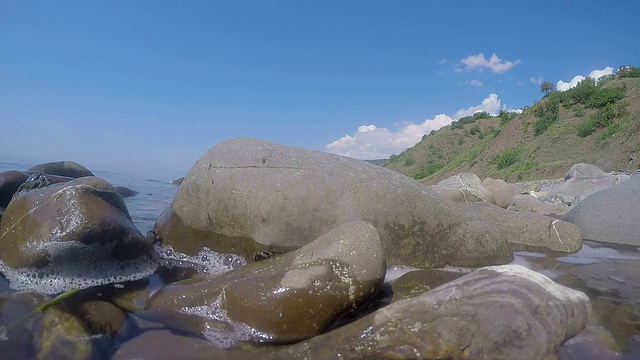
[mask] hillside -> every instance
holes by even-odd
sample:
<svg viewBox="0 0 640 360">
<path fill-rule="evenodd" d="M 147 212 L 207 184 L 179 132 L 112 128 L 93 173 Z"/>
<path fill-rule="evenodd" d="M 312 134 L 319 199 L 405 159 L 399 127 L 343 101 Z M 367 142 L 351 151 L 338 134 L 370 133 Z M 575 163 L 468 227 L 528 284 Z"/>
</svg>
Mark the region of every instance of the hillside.
<svg viewBox="0 0 640 360">
<path fill-rule="evenodd" d="M 484 113 L 477 113 L 471 117 L 462 118 L 448 126 L 423 137 L 422 141 L 398 155 L 393 155 L 384 166 L 429 184 L 433 184 L 456 173 L 470 171 L 481 177 L 501 178 L 508 181 L 519 181 L 562 177 L 571 165 L 580 162 L 591 163 L 606 171 L 640 169 L 640 77 L 623 77 L 624 71 L 597 80 L 587 79 L 574 88 L 563 92 L 552 92 L 519 114 L 501 112 L 498 116 L 489 116 Z M 631 75 L 636 76 L 640 71 L 634 71 Z"/>
</svg>

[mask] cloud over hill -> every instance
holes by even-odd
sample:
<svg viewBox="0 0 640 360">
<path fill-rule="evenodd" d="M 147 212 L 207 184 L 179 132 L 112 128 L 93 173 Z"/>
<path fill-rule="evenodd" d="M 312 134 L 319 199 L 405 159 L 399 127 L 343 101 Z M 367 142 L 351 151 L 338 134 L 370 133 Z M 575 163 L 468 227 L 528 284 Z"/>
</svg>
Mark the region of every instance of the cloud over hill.
<svg viewBox="0 0 640 360">
<path fill-rule="evenodd" d="M 433 130 L 437 130 L 464 116 L 468 116 L 480 111 L 485 111 L 494 115 L 501 109 L 501 102 L 497 94 L 492 93 L 478 105 L 459 110 L 451 116 L 444 114 L 437 115 L 432 119 L 427 119 L 420 124 L 410 123 L 400 128 L 393 130 L 371 124 L 360 126 L 354 135 L 346 135 L 324 147 L 328 152 L 360 159 L 375 159 L 388 158 L 391 154 L 396 154 L 414 145 L 420 141 L 423 135 L 427 134 Z"/>
</svg>

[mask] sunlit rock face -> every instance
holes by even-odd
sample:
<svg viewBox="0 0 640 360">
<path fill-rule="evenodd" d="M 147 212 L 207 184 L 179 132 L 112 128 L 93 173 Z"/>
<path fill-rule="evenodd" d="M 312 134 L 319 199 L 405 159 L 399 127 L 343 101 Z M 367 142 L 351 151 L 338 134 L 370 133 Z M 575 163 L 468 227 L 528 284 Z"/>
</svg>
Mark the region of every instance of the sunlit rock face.
<svg viewBox="0 0 640 360">
<path fill-rule="evenodd" d="M 459 205 L 409 178 L 394 171 L 358 160 L 330 154 L 289 147 L 255 139 L 233 139 L 216 145 L 200 158 L 186 176 L 170 207 L 157 222 L 155 229 L 165 242 L 179 251 L 191 254 L 197 253 L 204 246 L 223 253 L 233 253 L 251 258 L 256 251 L 266 250 L 288 251 L 299 248 L 332 229 L 348 221 L 363 220 L 373 225 L 380 235 L 389 264 L 435 267 L 448 265 L 477 266 L 508 263 L 513 256 L 507 240 L 474 214 L 462 211 Z"/>
<path fill-rule="evenodd" d="M 397 301 L 339 329 L 294 345 L 278 354 L 280 358 L 305 359 L 309 358 L 326 359 L 336 358 L 353 359 L 380 358 L 450 359 L 553 359 L 561 344 L 584 329 L 591 316 L 591 303 L 585 294 L 557 284 L 542 275 L 517 265 L 507 265 L 481 269 L 413 298 Z"/>
<path fill-rule="evenodd" d="M 55 293 L 74 288 L 82 288 L 119 281 L 138 279 L 148 275 L 155 269 L 151 246 L 133 224 L 123 199 L 106 180 L 95 177 L 84 177 L 68 182 L 20 192 L 10 203 L 0 221 L 0 267 L 14 289 L 28 289 L 48 293 Z"/>
<path fill-rule="evenodd" d="M 375 295 L 382 284 L 386 273 L 385 259 L 378 233 L 373 226 L 362 221 L 354 221 L 342 225 L 303 247 L 278 258 L 254 263 L 215 277 L 188 280 L 170 285 L 156 293 L 149 301 L 149 310 L 177 316 L 192 315 L 197 316 L 184 330 L 195 329 L 202 333 L 213 343 L 221 347 L 230 347 L 240 340 L 282 343 L 303 340 L 319 334 L 341 314 L 360 305 L 365 300 Z"/>
</svg>

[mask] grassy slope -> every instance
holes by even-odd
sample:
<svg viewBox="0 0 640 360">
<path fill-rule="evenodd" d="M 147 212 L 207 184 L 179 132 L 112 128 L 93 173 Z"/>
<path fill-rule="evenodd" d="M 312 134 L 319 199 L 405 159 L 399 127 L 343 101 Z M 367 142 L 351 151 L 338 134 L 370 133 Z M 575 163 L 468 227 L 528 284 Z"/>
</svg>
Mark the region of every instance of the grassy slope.
<svg viewBox="0 0 640 360">
<path fill-rule="evenodd" d="M 412 148 L 408 149 L 384 166 L 431 184 L 459 172 L 468 171 L 475 173 L 482 178 L 489 177 L 515 181 L 562 177 L 572 164 L 583 162 L 594 164 L 606 171 L 636 169 L 640 167 L 640 78 L 614 79 L 603 87 L 626 85 L 625 98 L 620 102 L 625 102 L 627 115 L 623 118 L 618 118 L 614 121 L 620 124 L 620 129 L 608 138 L 601 138 L 607 129 L 599 128 L 590 136 L 582 137 L 577 136 L 579 126 L 599 110 L 584 108 L 584 115 L 576 116 L 576 104 L 569 101 L 560 104 L 558 119 L 543 134 L 534 135 L 534 124 L 538 118 L 536 108 L 544 106 L 550 99 L 546 97 L 507 123 L 502 125 L 498 117 L 477 120 L 474 124 L 466 124 L 460 129 L 452 129 L 449 125 L 426 137 Z M 497 161 L 502 153 L 504 159 L 507 151 L 511 151 L 513 163 L 503 162 L 500 169 Z M 471 129 L 477 125 L 484 136 L 473 135 Z M 500 131 L 491 132 L 492 128 Z"/>
</svg>

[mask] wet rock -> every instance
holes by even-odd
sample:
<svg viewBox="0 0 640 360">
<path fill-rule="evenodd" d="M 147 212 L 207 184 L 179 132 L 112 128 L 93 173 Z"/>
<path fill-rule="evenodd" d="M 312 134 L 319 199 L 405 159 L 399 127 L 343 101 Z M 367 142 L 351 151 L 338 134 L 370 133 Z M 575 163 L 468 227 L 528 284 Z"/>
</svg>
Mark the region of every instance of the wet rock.
<svg viewBox="0 0 640 360">
<path fill-rule="evenodd" d="M 0 173 L 0 208 L 6 208 L 6 207 L 12 199 L 13 195 L 24 181 L 30 176 L 22 171 L 7 171 Z"/>
<path fill-rule="evenodd" d="M 53 162 L 36 165 L 27 170 L 27 172 L 41 172 L 46 174 L 64 176 L 66 177 L 77 178 L 89 176 L 95 176 L 92 172 L 83 166 L 75 162 L 71 161 L 60 161 L 56 162 Z"/>
<path fill-rule="evenodd" d="M 157 292 L 149 301 L 149 308 L 172 311 L 185 314 L 222 314 L 228 319 L 210 318 L 206 326 L 205 336 L 222 347 L 228 347 L 234 338 L 238 340 L 254 340 L 277 343 L 296 341 L 320 334 L 339 314 L 355 307 L 376 293 L 382 284 L 386 271 L 385 261 L 380 239 L 374 227 L 361 220 L 344 224 L 303 247 L 277 258 L 254 263 L 212 278 L 187 280 L 173 284 Z"/>
<path fill-rule="evenodd" d="M 505 182 L 504 180 L 498 179 L 487 178 L 482 181 L 482 186 L 486 189 L 492 193 L 495 200 L 495 204 L 500 207 L 505 208 L 509 207 L 509 200 L 514 196 L 519 194 L 520 190 L 517 185 Z"/>
<path fill-rule="evenodd" d="M 56 307 L 49 308 L 43 313 L 33 310 L 38 306 L 50 300 L 42 294 L 26 292 L 4 293 L 0 299 L 0 326 L 4 329 L 3 338 L 0 342 L 0 351 L 2 358 L 13 359 L 87 359 L 95 355 L 90 335 L 84 329 L 80 321 L 74 317 L 68 312 Z"/>
<path fill-rule="evenodd" d="M 487 202 L 495 204 L 495 199 L 493 193 L 485 188 L 482 184 L 482 182 L 478 176 L 472 173 L 461 173 L 450 177 L 439 182 L 437 185 L 431 186 L 431 188 L 452 200 L 462 203 L 481 202 Z"/>
<path fill-rule="evenodd" d="M 438 269 L 422 269 L 409 272 L 395 280 L 391 284 L 393 295 L 391 301 L 393 302 L 404 299 L 415 297 L 449 282 L 459 278 L 465 275 L 465 273 Z"/>
<path fill-rule="evenodd" d="M 145 359 L 177 359 L 196 360 L 200 359 L 204 360 L 217 359 L 246 359 L 251 360 L 268 358 L 265 351 L 257 355 L 247 351 L 242 351 L 231 349 L 221 349 L 216 347 L 205 339 L 178 335 L 168 330 L 153 330 L 151 331 L 146 331 L 118 347 L 118 349 L 111 359 L 116 360 Z"/>
<path fill-rule="evenodd" d="M 79 305 L 74 311 L 87 327 L 91 330 L 92 334 L 103 334 L 112 338 L 118 333 L 124 324 L 126 315 L 122 309 L 108 302 L 99 300 L 90 300 Z"/>
<path fill-rule="evenodd" d="M 621 184 L 598 192 L 588 197 L 577 205 L 565 215 L 563 219 L 576 225 L 582 230 L 585 239 L 600 241 L 604 242 L 640 246 L 640 210 L 640 176 L 635 176 Z"/>
<path fill-rule="evenodd" d="M 74 288 L 82 288 L 119 281 L 134 280 L 148 275 L 153 272 L 155 265 L 151 259 L 152 247 L 133 224 L 123 199 L 106 181 L 95 177 L 85 177 L 65 183 L 19 193 L 9 205 L 0 221 L 0 257 L 2 270 L 14 289 L 31 289 L 47 293 L 58 293 Z"/>
<path fill-rule="evenodd" d="M 552 198 L 556 197 L 561 194 L 573 198 L 580 200 L 602 190 L 621 183 L 630 177 L 626 175 L 615 175 L 610 173 L 606 173 L 594 165 L 580 163 L 572 166 L 565 176 L 565 180 L 562 184 L 548 192 L 547 197 Z"/>
<path fill-rule="evenodd" d="M 181 185 L 182 181 L 183 183 L 184 177 L 180 177 L 180 178 L 172 180 L 171 183 L 177 185 Z"/>
<path fill-rule="evenodd" d="M 194 254 L 206 246 L 217 252 L 238 254 L 251 259 L 256 252 L 264 250 L 287 251 L 301 247 L 339 225 L 351 220 L 363 220 L 372 224 L 380 234 L 389 264 L 437 267 L 446 265 L 477 266 L 510 262 L 512 255 L 508 242 L 474 215 L 462 212 L 459 205 L 405 176 L 391 170 L 362 161 L 335 155 L 288 147 L 255 139 L 234 139 L 218 144 L 201 157 L 185 178 L 170 207 L 157 222 L 155 230 L 170 245 L 180 252 Z"/>
<path fill-rule="evenodd" d="M 115 189 L 121 196 L 121 197 L 125 198 L 134 196 L 138 194 L 138 192 L 127 187 L 123 186 L 116 186 Z"/>
<path fill-rule="evenodd" d="M 588 297 L 580 292 L 566 288 L 537 273 L 517 265 L 507 265 L 481 269 L 416 297 L 395 302 L 369 315 L 341 328 L 294 345 L 278 353 L 279 358 L 301 359 L 306 358 L 328 359 L 333 358 L 353 359 L 374 358 L 404 358 L 535 359 L 545 359 L 552 358 L 561 344 L 584 329 L 590 318 L 591 308 Z"/>
<path fill-rule="evenodd" d="M 467 204 L 467 209 L 491 221 L 499 229 L 501 235 L 509 239 L 514 250 L 541 251 L 549 250 L 557 252 L 567 252 L 571 253 L 579 250 L 582 245 L 582 234 L 579 228 L 573 224 L 546 216 L 530 212 L 522 212 L 506 210 L 486 203 Z"/>
<path fill-rule="evenodd" d="M 544 202 L 537 198 L 531 195 L 516 195 L 509 200 L 509 205 L 506 209 L 521 212 L 531 212 L 543 215 L 556 215 L 561 216 L 567 213 L 569 209 L 565 204 L 560 201 L 554 202 Z"/>
</svg>

